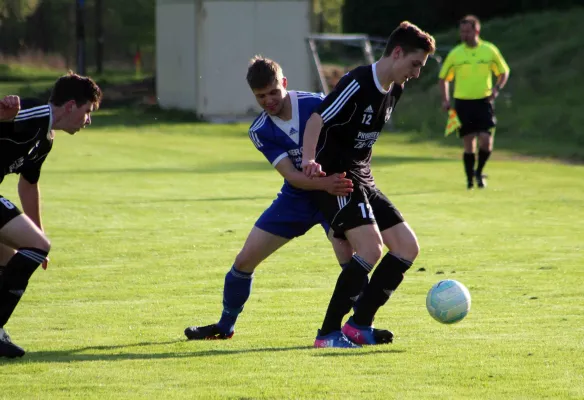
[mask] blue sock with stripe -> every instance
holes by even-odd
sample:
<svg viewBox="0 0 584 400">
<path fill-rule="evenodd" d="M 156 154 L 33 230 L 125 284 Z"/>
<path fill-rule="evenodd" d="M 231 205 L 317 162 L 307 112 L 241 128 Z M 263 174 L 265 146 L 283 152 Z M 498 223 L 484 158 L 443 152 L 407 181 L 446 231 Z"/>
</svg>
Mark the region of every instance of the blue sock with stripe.
<svg viewBox="0 0 584 400">
<path fill-rule="evenodd" d="M 224 333 L 230 333 L 234 331 L 234 327 L 239 314 L 243 311 L 244 306 L 250 295 L 252 287 L 253 277 L 253 273 L 241 272 L 233 266 L 226 275 L 225 279 L 223 297 L 223 311 L 220 320 L 217 324 L 218 328 Z"/>
</svg>

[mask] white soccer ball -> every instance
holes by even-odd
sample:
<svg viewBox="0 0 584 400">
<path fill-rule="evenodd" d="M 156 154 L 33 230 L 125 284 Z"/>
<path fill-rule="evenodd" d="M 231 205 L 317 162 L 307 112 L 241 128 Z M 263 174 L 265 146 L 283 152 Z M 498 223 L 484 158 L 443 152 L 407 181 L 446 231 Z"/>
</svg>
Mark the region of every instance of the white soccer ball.
<svg viewBox="0 0 584 400">
<path fill-rule="evenodd" d="M 471 304 L 471 297 L 467 288 L 461 283 L 455 280 L 442 280 L 434 285 L 428 292 L 426 300 L 426 306 L 429 313 L 433 318 L 442 323 L 447 324 L 452 324 L 460 321 L 467 315 L 470 310 Z"/>
</svg>

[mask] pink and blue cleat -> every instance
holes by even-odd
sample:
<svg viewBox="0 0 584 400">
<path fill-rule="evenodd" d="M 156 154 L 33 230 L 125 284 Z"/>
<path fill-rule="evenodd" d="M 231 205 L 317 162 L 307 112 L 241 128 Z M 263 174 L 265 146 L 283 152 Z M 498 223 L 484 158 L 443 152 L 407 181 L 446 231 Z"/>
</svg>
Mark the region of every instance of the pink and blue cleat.
<svg viewBox="0 0 584 400">
<path fill-rule="evenodd" d="M 361 346 L 352 342 L 340 331 L 335 331 L 330 333 L 326 335 L 320 335 L 320 329 L 314 343 L 314 348 L 360 348 Z"/>
<path fill-rule="evenodd" d="M 342 329 L 342 333 L 352 342 L 359 345 L 372 345 L 392 343 L 394 336 L 392 332 L 387 330 L 376 329 L 370 326 L 362 326 L 355 324 L 351 316 Z"/>
</svg>

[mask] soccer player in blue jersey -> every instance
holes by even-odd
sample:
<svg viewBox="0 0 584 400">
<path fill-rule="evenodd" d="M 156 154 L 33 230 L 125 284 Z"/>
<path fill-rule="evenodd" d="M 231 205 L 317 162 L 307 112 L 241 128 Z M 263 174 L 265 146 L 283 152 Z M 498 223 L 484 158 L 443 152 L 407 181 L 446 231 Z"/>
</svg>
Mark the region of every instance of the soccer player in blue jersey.
<svg viewBox="0 0 584 400">
<path fill-rule="evenodd" d="M 352 182 L 341 172 L 328 176 L 306 177 L 301 170 L 303 132 L 308 119 L 322 101 L 323 95 L 308 92 L 287 91 L 287 81 L 279 64 L 272 60 L 257 56 L 251 60 L 247 74 L 247 81 L 258 103 L 264 110 L 251 125 L 249 135 L 253 143 L 285 180 L 283 187 L 271 206 L 259 217 L 225 278 L 223 297 L 223 312 L 218 323 L 205 326 L 186 328 L 185 335 L 189 340 L 228 339 L 233 336 L 236 321 L 250 295 L 255 268 L 265 259 L 293 238 L 303 235 L 315 225 L 321 224 L 331 240 L 336 255 L 341 266 L 352 259 L 353 250 L 345 239 L 334 238 L 313 200 L 314 191 L 324 191 L 336 196 L 344 197 L 352 191 Z"/>
</svg>

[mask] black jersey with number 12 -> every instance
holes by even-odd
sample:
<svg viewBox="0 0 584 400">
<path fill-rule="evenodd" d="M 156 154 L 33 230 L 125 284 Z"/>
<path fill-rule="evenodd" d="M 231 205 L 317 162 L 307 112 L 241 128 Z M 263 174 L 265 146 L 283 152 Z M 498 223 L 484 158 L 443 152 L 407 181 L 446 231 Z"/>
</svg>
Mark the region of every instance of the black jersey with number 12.
<svg viewBox="0 0 584 400">
<path fill-rule="evenodd" d="M 346 172 L 348 177 L 358 184 L 366 186 L 375 186 L 370 167 L 372 148 L 384 126 L 389 120 L 394 109 L 403 91 L 403 85 L 393 84 L 389 91 L 384 90 L 379 81 L 376 74 L 376 64 L 358 67 L 347 73 L 339 82 L 316 111 L 322 118 L 324 124 L 319 137 L 316 155 L 316 160 L 327 174 Z"/>
</svg>

